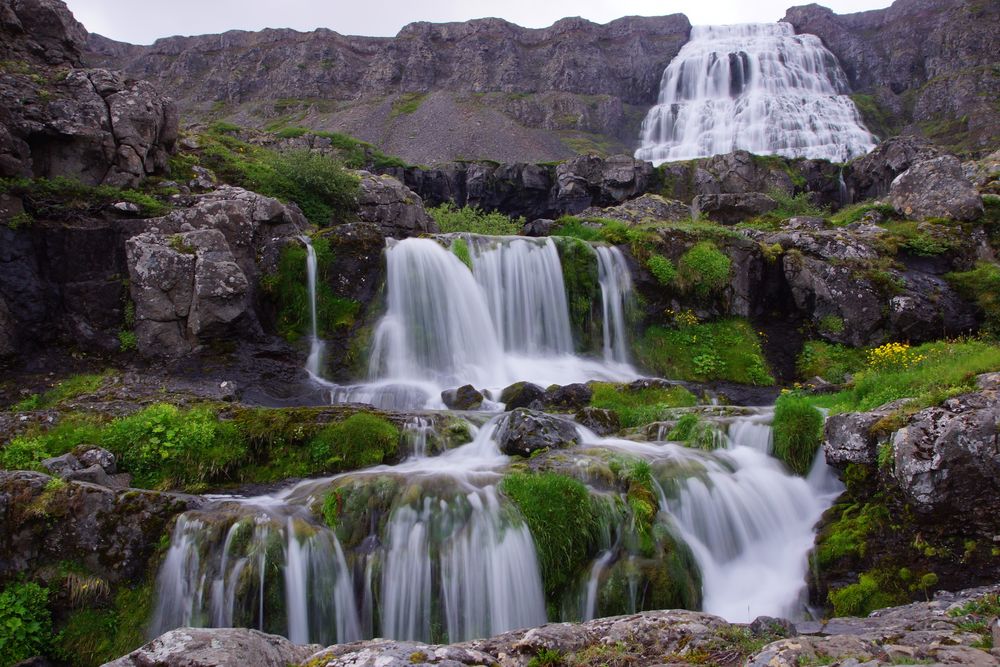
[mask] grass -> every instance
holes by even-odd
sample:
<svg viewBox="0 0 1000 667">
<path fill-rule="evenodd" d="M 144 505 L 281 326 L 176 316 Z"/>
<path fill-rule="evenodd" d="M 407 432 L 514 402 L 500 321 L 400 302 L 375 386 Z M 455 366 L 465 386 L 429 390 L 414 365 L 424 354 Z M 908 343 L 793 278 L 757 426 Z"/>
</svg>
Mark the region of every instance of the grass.
<svg viewBox="0 0 1000 667">
<path fill-rule="evenodd" d="M 312 457 L 322 468 L 331 471 L 357 469 L 380 464 L 395 455 L 400 437 L 400 430 L 385 418 L 367 413 L 359 412 L 338 423 L 324 427 L 313 437 L 309 444 Z"/>
<path fill-rule="evenodd" d="M 389 168 L 405 168 L 409 165 L 398 157 L 386 155 L 371 144 L 341 133 L 317 130 L 296 126 L 289 126 L 275 130 L 275 135 L 279 138 L 297 138 L 309 134 L 329 140 L 332 147 L 337 150 L 339 159 L 343 165 L 351 169 L 358 169 L 371 168 L 377 171 Z"/>
<path fill-rule="evenodd" d="M 696 397 L 683 387 L 649 387 L 638 389 L 630 389 L 626 386 L 600 382 L 592 384 L 591 406 L 616 412 L 623 427 L 632 427 L 645 425 L 662 419 L 666 411 L 672 408 L 694 406 L 697 402 Z"/>
<path fill-rule="evenodd" d="M 843 226 L 857 222 L 867 213 L 874 211 L 888 218 L 892 218 L 896 216 L 895 208 L 888 204 L 879 204 L 872 201 L 865 201 L 844 207 L 839 210 L 828 217 L 828 219 L 834 226 Z"/>
<path fill-rule="evenodd" d="M 558 600 L 563 592 L 575 579 L 577 573 L 589 558 L 597 525 L 587 488 L 579 481 L 553 473 L 530 474 L 517 472 L 509 474 L 502 479 L 500 489 L 518 508 L 534 539 L 540 563 L 545 592 L 550 601 Z"/>
<path fill-rule="evenodd" d="M 670 328 L 659 326 L 649 327 L 635 343 L 634 350 L 636 361 L 647 370 L 661 377 L 678 380 L 701 381 L 721 380 L 754 385 L 772 385 L 774 381 L 763 355 L 758 334 L 744 319 L 731 318 L 710 322 L 693 324 Z"/>
<path fill-rule="evenodd" d="M 863 350 L 817 340 L 813 340 L 805 342 L 796 362 L 796 370 L 800 378 L 806 379 L 816 377 L 820 377 L 829 382 L 837 384 L 844 383 L 848 376 L 852 375 L 865 366 L 865 354 Z"/>
<path fill-rule="evenodd" d="M 471 270 L 473 267 L 470 251 L 468 244 L 464 238 L 455 238 L 452 242 L 450 249 L 457 258 Z"/>
<path fill-rule="evenodd" d="M 802 476 L 808 474 L 822 439 L 823 431 L 823 415 L 805 397 L 791 393 L 783 393 L 777 400 L 772 424 L 774 445 L 774 455 L 781 460 L 794 472 Z"/>
<path fill-rule="evenodd" d="M 34 394 L 18 403 L 11 408 L 15 411 L 27 411 L 51 408 L 83 395 L 92 393 L 101 388 L 105 381 L 114 375 L 110 372 L 102 374 L 85 374 L 72 376 L 60 381 L 51 389 L 41 394 Z"/>
<path fill-rule="evenodd" d="M 500 213 L 494 212 L 485 212 L 473 207 L 456 208 L 451 202 L 428 209 L 428 213 L 433 217 L 442 233 L 464 232 L 492 236 L 519 235 L 524 224 L 524 218 L 512 219 Z"/>
<path fill-rule="evenodd" d="M 927 257 L 940 255 L 960 247 L 965 233 L 960 227 L 949 226 L 925 222 L 903 221 L 889 221 L 880 225 L 888 229 L 888 234 L 883 234 L 878 241 L 881 250 L 887 254 L 894 255 L 902 251 L 914 255 Z"/>
<path fill-rule="evenodd" d="M 675 281 L 680 290 L 705 298 L 718 293 L 728 285 L 731 266 L 731 261 L 725 254 L 721 252 L 713 242 L 705 240 L 696 244 L 682 255 L 678 262 Z"/>
<path fill-rule="evenodd" d="M 15 582 L 7 585 L 0 593 L 0 667 L 9 667 L 24 660 L 49 653 L 52 636 L 52 624 L 49 606 L 49 589 L 32 582 Z"/>
<path fill-rule="evenodd" d="M 394 118 L 403 115 L 408 115 L 416 112 L 420 107 L 427 96 L 427 93 L 411 92 L 413 93 L 403 93 L 393 100 L 390 113 L 390 118 Z"/>
<path fill-rule="evenodd" d="M 991 336 L 1000 337 L 1000 266 L 991 262 L 979 261 L 971 271 L 948 273 L 945 279 L 965 298 L 975 302 L 984 315 L 984 328 Z"/>
<path fill-rule="evenodd" d="M 14 178 L 0 179 L 0 194 L 10 194 L 22 197 L 29 215 L 35 219 L 44 218 L 63 220 L 82 215 L 94 215 L 111 209 L 112 205 L 119 202 L 127 202 L 138 206 L 138 211 L 132 217 L 146 218 L 164 215 L 172 209 L 169 205 L 143 192 L 103 185 L 97 186 L 87 185 L 77 180 L 65 177 L 49 178 Z"/>
<path fill-rule="evenodd" d="M 151 618 L 154 593 L 150 585 L 146 584 L 132 588 L 119 589 L 110 608 L 93 608 L 77 609 L 71 613 L 55 639 L 56 648 L 59 653 L 70 658 L 74 667 L 97 667 L 128 653 L 146 642 L 146 625 Z"/>
</svg>

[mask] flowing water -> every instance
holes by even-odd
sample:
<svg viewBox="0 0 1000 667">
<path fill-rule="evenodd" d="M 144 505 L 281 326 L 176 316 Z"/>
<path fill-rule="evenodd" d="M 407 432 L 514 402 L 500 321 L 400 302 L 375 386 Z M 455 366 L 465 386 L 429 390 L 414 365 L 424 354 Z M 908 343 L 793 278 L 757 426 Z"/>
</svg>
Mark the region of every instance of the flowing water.
<svg viewBox="0 0 1000 667">
<path fill-rule="evenodd" d="M 847 79 L 834 55 L 812 34 L 796 35 L 790 23 L 693 26 L 690 39 L 664 71 L 657 105 L 650 110 L 643 122 L 637 158 L 655 163 L 692 159 L 744 149 L 753 153 L 828 159 L 843 162 L 872 150 L 875 142 L 850 97 Z"/>
<path fill-rule="evenodd" d="M 325 345 L 318 333 L 317 300 L 317 255 L 308 236 L 299 237 L 305 245 L 307 253 L 307 288 L 310 301 L 310 333 L 309 338 L 310 350 L 307 358 L 306 367 L 307 372 L 314 378 L 318 378 L 323 374 L 321 370 Z"/>
</svg>

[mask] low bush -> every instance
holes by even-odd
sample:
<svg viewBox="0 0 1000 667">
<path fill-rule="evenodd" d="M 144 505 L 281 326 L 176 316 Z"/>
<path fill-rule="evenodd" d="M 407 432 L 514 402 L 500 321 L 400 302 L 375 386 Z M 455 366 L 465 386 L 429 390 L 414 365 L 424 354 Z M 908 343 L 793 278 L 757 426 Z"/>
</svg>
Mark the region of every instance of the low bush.
<svg viewBox="0 0 1000 667">
<path fill-rule="evenodd" d="M 0 667 L 7 667 L 36 656 L 44 656 L 49 652 L 52 635 L 52 627 L 51 614 L 48 606 L 49 598 L 49 590 L 34 583 L 9 583 L 0 594 Z"/>
<path fill-rule="evenodd" d="M 433 217 L 441 233 L 463 232 L 494 236 L 519 235 L 524 224 L 524 218 L 512 219 L 505 215 L 495 212 L 485 212 L 473 207 L 458 208 L 448 202 L 439 206 L 428 209 L 428 213 Z"/>
<path fill-rule="evenodd" d="M 34 218 L 47 218 L 61 220 L 81 215 L 94 215 L 109 209 L 114 203 L 125 202 L 136 205 L 138 211 L 132 216 L 145 218 L 163 215 L 171 210 L 170 206 L 148 194 L 130 189 L 124 189 L 106 185 L 94 186 L 66 177 L 56 177 L 51 179 L 39 178 L 16 178 L 0 179 L 0 194 L 7 193 L 16 195 L 22 198 L 29 213 Z"/>
<path fill-rule="evenodd" d="M 381 464 L 396 454 L 401 433 L 398 428 L 386 419 L 369 413 L 356 413 L 341 422 L 329 425 L 320 430 L 310 441 L 309 446 L 313 460 L 324 468 L 331 471 L 354 469 Z"/>
<path fill-rule="evenodd" d="M 879 204 L 869 201 L 867 201 L 843 207 L 835 213 L 829 216 L 829 220 L 833 225 L 842 226 L 859 221 L 866 213 L 875 212 L 887 218 L 892 218 L 896 216 L 894 208 L 888 204 Z"/>
<path fill-rule="evenodd" d="M 804 476 L 809 472 L 822 439 L 823 431 L 823 416 L 811 403 L 807 398 L 792 392 L 780 395 L 776 403 L 772 425 L 774 445 L 774 455 L 781 460 L 795 473 Z"/>
<path fill-rule="evenodd" d="M 704 298 L 718 293 L 728 285 L 731 263 L 730 259 L 718 249 L 712 241 L 703 241 L 696 244 L 682 255 L 678 263 L 676 278 L 677 285 L 683 290 Z"/>
</svg>

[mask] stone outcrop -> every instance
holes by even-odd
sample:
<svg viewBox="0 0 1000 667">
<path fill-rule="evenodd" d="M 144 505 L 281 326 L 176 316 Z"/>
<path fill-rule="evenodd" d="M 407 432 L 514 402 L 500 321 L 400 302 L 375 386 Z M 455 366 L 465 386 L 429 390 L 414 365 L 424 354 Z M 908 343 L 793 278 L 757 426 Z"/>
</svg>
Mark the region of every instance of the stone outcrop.
<svg viewBox="0 0 1000 667">
<path fill-rule="evenodd" d="M 603 159 L 593 155 L 578 156 L 556 166 L 556 180 L 558 188 L 556 196 L 560 211 L 572 214 L 577 213 L 591 206 L 614 206 L 648 191 L 655 181 L 654 171 L 651 164 L 625 155 L 618 155 Z"/>
<path fill-rule="evenodd" d="M 850 162 L 845 168 L 844 177 L 848 200 L 854 202 L 881 198 L 888 195 L 891 185 L 895 178 L 917 163 L 942 156 L 944 153 L 925 139 L 909 136 L 900 136 L 891 138 L 881 143 L 869 153 Z"/>
<path fill-rule="evenodd" d="M 732 225 L 767 213 L 777 208 L 778 204 L 771 196 L 758 192 L 737 194 L 701 194 L 694 198 L 691 209 L 693 218 L 702 217 L 723 224 Z"/>
<path fill-rule="evenodd" d="M 180 628 L 169 632 L 127 655 L 109 663 L 104 667 L 146 667 L 153 664 L 165 667 L 286 667 L 304 662 L 321 647 L 314 645 L 297 645 L 282 637 L 248 629 L 218 629 Z"/>
<path fill-rule="evenodd" d="M 169 154 L 177 138 L 178 116 L 175 106 L 146 81 L 126 79 L 123 75 L 106 69 L 80 69 L 80 54 L 86 42 L 86 30 L 76 22 L 63 3 L 52 0 L 7 0 L 0 5 L 0 30 L 3 36 L 3 65 L 0 69 L 0 177 L 69 177 L 87 183 L 134 187 L 147 175 L 166 172 Z"/>
<path fill-rule="evenodd" d="M 816 3 L 789 9 L 783 20 L 792 24 L 797 32 L 818 35 L 839 60 L 854 92 L 868 96 L 861 109 L 875 107 L 874 112 L 866 114 L 866 120 L 883 138 L 892 133 L 920 133 L 956 150 L 975 151 L 994 149 L 1000 141 L 1000 112 L 991 101 L 1000 96 L 1000 76 L 993 68 L 1000 45 L 995 27 L 1000 20 L 1000 7 L 994 2 L 966 2 L 962 0 L 897 0 L 889 8 L 852 14 L 838 15 Z"/>
<path fill-rule="evenodd" d="M 441 399 L 448 408 L 455 410 L 475 410 L 480 408 L 484 399 L 483 394 L 477 390 L 471 385 L 464 385 L 455 389 L 444 390 L 441 394 Z"/>
<path fill-rule="evenodd" d="M 360 221 L 378 225 L 383 237 L 404 238 L 438 231 L 435 221 L 425 212 L 421 198 L 418 195 L 394 178 L 384 175 L 376 175 L 364 171 L 359 172 L 360 180 L 358 194 L 358 217 Z"/>
<path fill-rule="evenodd" d="M 260 276 L 275 269 L 280 248 L 305 229 L 306 221 L 298 209 L 242 189 L 225 186 L 208 194 L 195 197 L 190 207 L 144 222 L 146 233 L 134 235 L 126 243 L 131 297 L 135 305 L 135 328 L 140 354 L 157 357 L 179 357 L 212 340 L 230 338 L 252 338 L 261 334 L 260 323 L 254 309 L 254 296 Z"/>
<path fill-rule="evenodd" d="M 578 213 L 582 217 L 592 217 L 618 220 L 632 224 L 639 224 L 648 220 L 665 221 L 683 221 L 691 219 L 692 215 L 690 206 L 679 201 L 668 199 L 656 194 L 644 194 L 616 206 L 602 208 L 598 207 L 590 207 Z"/>
<path fill-rule="evenodd" d="M 909 219 L 925 220 L 931 218 L 942 218 L 961 221 L 972 221 L 981 217 L 984 209 L 980 195 L 964 174 L 960 162 L 956 157 L 948 155 L 919 162 L 895 178 L 891 184 L 888 199 L 897 212 Z"/>
<path fill-rule="evenodd" d="M 504 454 L 511 455 L 530 456 L 533 452 L 548 448 L 562 448 L 580 442 L 575 426 L 571 422 L 540 412 L 523 408 L 516 408 L 502 418 L 497 427 L 496 438 L 499 448 Z"/>
</svg>

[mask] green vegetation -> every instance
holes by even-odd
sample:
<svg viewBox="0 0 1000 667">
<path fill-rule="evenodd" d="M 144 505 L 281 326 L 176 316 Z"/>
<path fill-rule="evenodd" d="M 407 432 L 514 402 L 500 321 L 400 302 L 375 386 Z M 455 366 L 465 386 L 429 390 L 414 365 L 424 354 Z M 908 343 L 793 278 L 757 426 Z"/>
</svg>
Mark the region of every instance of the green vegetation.
<svg viewBox="0 0 1000 667">
<path fill-rule="evenodd" d="M 895 255 L 902 251 L 919 256 L 934 256 L 943 254 L 960 246 L 964 232 L 959 228 L 927 222 L 899 221 L 893 221 L 881 224 L 888 230 L 888 234 L 883 234 L 879 239 L 880 250 L 890 255 Z"/>
<path fill-rule="evenodd" d="M 894 208 L 888 204 L 880 204 L 870 201 L 866 201 L 844 207 L 828 217 L 829 221 L 836 226 L 843 226 L 860 221 L 865 214 L 874 211 L 882 215 L 887 218 L 893 218 L 896 214 Z"/>
<path fill-rule="evenodd" d="M 860 113 L 863 120 L 868 129 L 878 137 L 884 139 L 897 133 L 897 127 L 890 113 L 881 106 L 873 95 L 862 93 L 856 93 L 849 95 Z"/>
<path fill-rule="evenodd" d="M 553 473 L 530 474 L 526 473 L 512 473 L 503 478 L 500 489 L 519 509 L 534 539 L 539 558 L 545 591 L 550 601 L 558 599 L 563 590 L 574 580 L 579 569 L 587 562 L 596 529 L 596 520 L 587 488 L 579 481 Z"/>
<path fill-rule="evenodd" d="M 682 324 L 673 329 L 657 326 L 649 327 L 634 345 L 635 360 L 643 367 L 659 376 L 679 380 L 705 381 L 720 380 L 759 385 L 769 385 L 775 383 L 764 359 L 758 334 L 745 320 L 733 318 L 703 323 Z"/>
<path fill-rule="evenodd" d="M 138 211 L 131 216 L 145 218 L 163 215 L 171 210 L 168 205 L 149 195 L 135 190 L 119 188 L 105 185 L 93 186 L 65 177 L 57 177 L 52 179 L 38 178 L 33 179 L 23 178 L 0 179 L 0 194 L 12 194 L 22 198 L 29 216 L 35 219 L 42 218 L 61 220 L 84 214 L 92 215 L 109 209 L 114 203 L 125 202 L 138 206 Z M 27 218 L 19 218 L 22 224 L 27 223 Z"/>
<path fill-rule="evenodd" d="M 659 254 L 652 254 L 646 261 L 646 266 L 661 285 L 668 287 L 674 284 L 677 274 L 676 268 L 671 260 Z"/>
<path fill-rule="evenodd" d="M 695 413 L 688 413 L 681 416 L 671 430 L 667 433 L 666 440 L 684 443 L 688 446 L 708 451 L 716 450 L 723 442 L 718 436 L 718 430 L 711 423 L 704 421 Z"/>
<path fill-rule="evenodd" d="M 9 583 L 0 594 L 0 667 L 8 667 L 32 657 L 47 654 L 50 645 L 52 632 L 51 615 L 48 606 L 49 590 L 31 582 L 25 583 Z"/>
<path fill-rule="evenodd" d="M 993 336 L 1000 338 L 1000 266 L 991 262 L 981 261 L 976 264 L 974 269 L 964 272 L 955 272 L 945 275 L 948 282 L 964 297 L 975 302 L 984 314 L 984 329 Z"/>
<path fill-rule="evenodd" d="M 449 202 L 436 207 L 428 209 L 428 213 L 433 217 L 442 233 L 465 232 L 476 234 L 495 236 L 515 235 L 519 234 L 524 224 L 524 218 L 512 219 L 500 213 L 494 212 L 487 213 L 476 208 L 467 206 L 459 209 Z"/>
<path fill-rule="evenodd" d="M 367 467 L 381 463 L 396 453 L 400 436 L 400 430 L 386 419 L 367 413 L 359 412 L 338 423 L 329 425 L 320 430 L 310 441 L 309 446 L 313 460 L 328 470 L 346 470 Z"/>
<path fill-rule="evenodd" d="M 595 349 L 599 344 L 601 334 L 599 322 L 595 312 L 598 307 L 600 290 L 597 259 L 595 252 L 589 243 L 573 237 L 562 237 L 555 240 L 560 260 L 570 317 L 574 333 L 580 338 L 576 341 L 578 350 L 585 352 Z"/>
<path fill-rule="evenodd" d="M 796 369 L 799 377 L 804 378 L 820 377 L 829 382 L 837 384 L 845 382 L 848 376 L 853 374 L 865 366 L 865 354 L 863 350 L 817 340 L 805 341 L 796 363 Z"/>
<path fill-rule="evenodd" d="M 818 330 L 822 333 L 831 335 L 835 335 L 843 333 L 845 328 L 845 324 L 843 320 L 839 315 L 829 314 L 820 318 L 817 324 Z"/>
<path fill-rule="evenodd" d="M 865 616 L 873 610 L 902 604 L 908 601 L 908 597 L 886 587 L 885 583 L 881 578 L 872 573 L 861 574 L 858 582 L 830 591 L 829 599 L 833 607 L 834 616 Z"/>
<path fill-rule="evenodd" d="M 694 395 L 681 386 L 662 387 L 656 386 L 632 389 L 624 385 L 600 382 L 591 385 L 593 391 L 591 401 L 593 407 L 607 409 L 617 413 L 623 427 L 642 426 L 662 419 L 666 411 L 672 408 L 694 406 L 697 401 Z"/>
<path fill-rule="evenodd" d="M 704 298 L 717 294 L 728 285 L 731 263 L 730 259 L 716 247 L 712 241 L 701 241 L 684 253 L 678 262 L 678 268 L 676 278 L 677 285 L 683 290 Z"/>
<path fill-rule="evenodd" d="M 542 648 L 537 653 L 537 654 L 528 661 L 527 667 L 559 667 L 564 664 L 563 655 L 559 650 Z"/>
<path fill-rule="evenodd" d="M 55 638 L 56 650 L 59 654 L 70 657 L 74 667 L 96 667 L 128 653 L 146 642 L 145 629 L 151 617 L 154 595 L 151 585 L 147 584 L 133 588 L 121 588 L 108 608 L 85 608 L 74 610 L 68 617 L 63 628 Z"/>
<path fill-rule="evenodd" d="M 792 393 L 783 393 L 776 402 L 772 426 L 774 445 L 774 455 L 785 463 L 795 473 L 804 476 L 808 473 L 820 444 L 823 432 L 823 416 L 805 397 Z"/>
<path fill-rule="evenodd" d="M 471 270 L 473 267 L 470 251 L 468 244 L 464 238 L 455 238 L 452 242 L 450 249 L 457 258 Z"/>
<path fill-rule="evenodd" d="M 986 650 L 994 648 L 992 632 L 990 626 L 991 620 L 1000 616 L 1000 595 L 994 594 L 987 594 L 980 598 L 971 601 L 958 608 L 948 611 L 950 617 L 963 619 L 958 626 L 963 630 L 980 634 L 982 639 L 975 645 Z"/>
<path fill-rule="evenodd" d="M 427 95 L 426 93 L 403 93 L 393 100 L 389 118 L 394 118 L 401 115 L 406 115 L 414 113 L 419 109 Z"/>
<path fill-rule="evenodd" d="M 101 427 L 99 421 L 93 416 L 68 415 L 53 427 L 43 431 L 37 427 L 11 440 L 0 451 L 0 468 L 15 470 L 42 470 L 41 461 L 70 451 L 78 445 L 98 442 L 101 435 Z"/>
<path fill-rule="evenodd" d="M 889 512 L 885 505 L 880 503 L 854 503 L 837 506 L 840 511 L 837 520 L 829 523 L 817 537 L 816 563 L 821 570 L 830 567 L 843 558 L 860 558 L 865 556 L 869 536 L 888 527 Z"/>
<path fill-rule="evenodd" d="M 804 192 L 794 195 L 776 189 L 768 193 L 770 197 L 776 201 L 778 205 L 775 209 L 766 214 L 769 217 L 785 220 L 797 216 L 824 217 L 829 213 L 826 209 L 816 206 L 810 198 L 810 193 Z"/>
<path fill-rule="evenodd" d="M 35 394 L 13 406 L 14 411 L 26 411 L 50 408 L 83 395 L 92 393 L 98 390 L 108 378 L 112 377 L 111 373 L 93 374 L 74 375 L 60 381 L 51 389 L 41 394 Z"/>
<path fill-rule="evenodd" d="M 120 418 L 111 423 L 103 433 L 102 443 L 118 457 L 124 467 L 134 475 L 135 484 L 149 488 L 167 488 L 190 485 L 229 474 L 244 461 L 247 451 L 233 423 L 218 421 L 215 413 L 207 408 L 194 408 L 185 412 L 170 404 L 155 404 L 131 416 Z"/>
<path fill-rule="evenodd" d="M 371 168 L 377 170 L 392 168 L 404 168 L 408 166 L 406 162 L 397 157 L 385 155 L 373 145 L 345 134 L 312 129 L 296 126 L 286 126 L 275 131 L 275 137 L 288 139 L 301 137 L 309 134 L 329 140 L 332 147 L 336 149 L 340 160 L 344 166 L 350 169 L 358 169 Z"/>
<path fill-rule="evenodd" d="M 277 272 L 264 277 L 261 282 L 262 290 L 278 308 L 276 325 L 278 333 L 287 340 L 293 341 L 309 333 L 311 328 L 311 307 L 307 285 L 306 248 L 298 244 L 288 244 L 282 249 Z M 354 325 L 360 306 L 359 302 L 334 295 L 328 276 L 330 266 L 337 260 L 328 240 L 320 235 L 311 240 L 317 261 L 317 283 L 316 287 L 317 327 L 319 336 L 325 338 L 333 337 Z"/>
<path fill-rule="evenodd" d="M 563 216 L 557 220 L 551 236 L 574 238 L 591 243 L 602 242 L 614 245 L 639 242 L 646 236 L 647 232 L 641 229 L 631 227 L 622 221 L 603 218 L 593 218 L 583 219 L 572 216 Z"/>
</svg>

